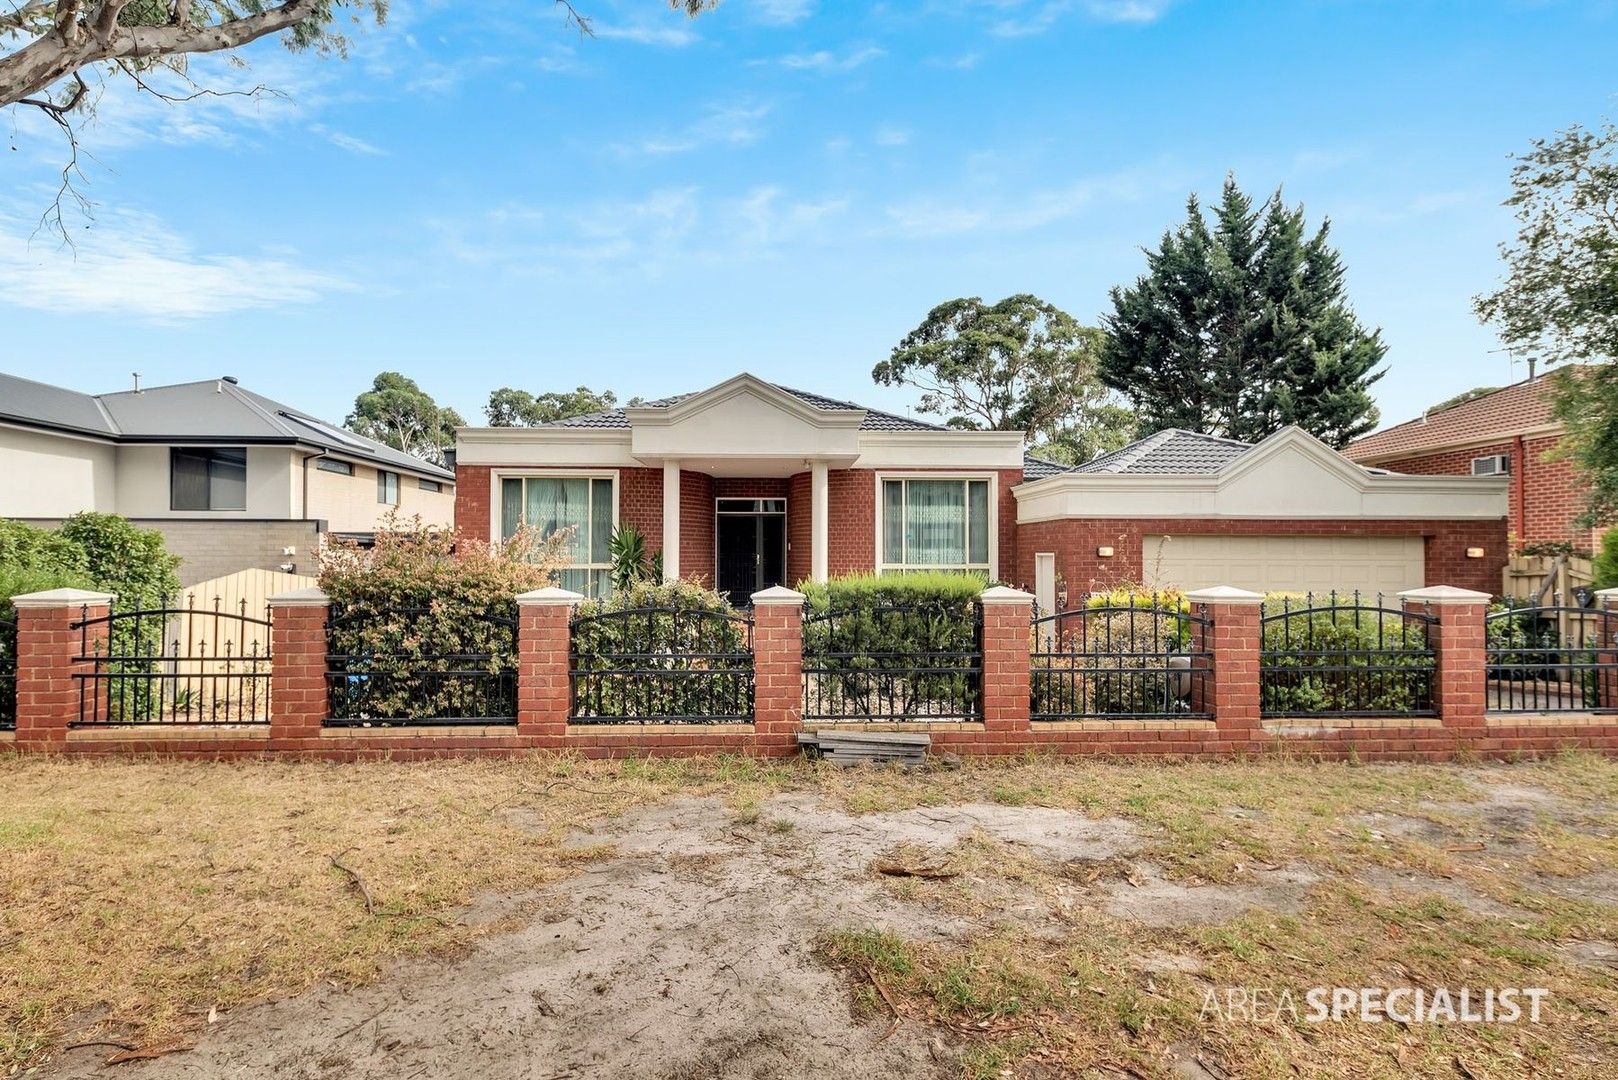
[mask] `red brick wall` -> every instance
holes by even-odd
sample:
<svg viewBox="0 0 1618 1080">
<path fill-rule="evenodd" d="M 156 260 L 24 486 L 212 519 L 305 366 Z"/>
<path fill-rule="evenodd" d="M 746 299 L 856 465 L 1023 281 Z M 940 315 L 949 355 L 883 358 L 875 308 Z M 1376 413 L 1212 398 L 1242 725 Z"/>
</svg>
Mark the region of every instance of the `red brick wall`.
<svg viewBox="0 0 1618 1080">
<path fill-rule="evenodd" d="M 833 470 L 828 477 L 828 500 L 830 509 L 829 570 L 831 575 L 873 571 L 875 566 L 878 523 L 876 485 L 877 470 Z M 1017 510 L 1012 488 L 1022 483 L 1022 469 L 998 470 L 997 491 L 999 578 L 1010 580 L 1017 568 Z M 944 473 L 952 471 L 968 474 L 981 470 L 881 469 L 883 475 L 911 472 Z"/>
<path fill-rule="evenodd" d="M 788 549 L 786 581 L 793 587 L 811 577 L 812 569 L 811 474 L 806 472 L 792 475 L 787 482 L 788 517 L 787 524 Z"/>
<path fill-rule="evenodd" d="M 662 470 L 656 468 L 626 467 L 614 470 L 618 475 L 619 524 L 633 524 L 644 535 L 649 552 L 662 551 Z M 456 469 L 456 528 L 463 536 L 490 541 L 492 467 L 480 465 L 458 465 Z M 579 467 L 537 467 L 536 472 L 550 471 L 564 473 L 579 472 Z"/>
<path fill-rule="evenodd" d="M 1591 544 L 1591 531 L 1575 525 L 1588 484 L 1571 461 L 1548 460 L 1548 456 L 1561 440 L 1556 436 L 1524 439 L 1520 455 L 1512 440 L 1475 448 L 1443 451 L 1376 464 L 1391 471 L 1419 475 L 1471 475 L 1471 460 L 1476 457 L 1505 453 L 1512 458 L 1509 525 L 1512 536 L 1523 542 L 1550 541 L 1571 541 L 1583 547 Z"/>
<path fill-rule="evenodd" d="M 786 478 L 742 478 L 720 477 L 713 480 L 715 498 L 778 499 L 788 498 L 790 481 Z"/>
<path fill-rule="evenodd" d="M 715 556 L 715 479 L 707 474 L 682 470 L 680 486 L 680 575 L 682 579 L 700 581 L 706 585 L 712 585 L 714 578 Z"/>
<path fill-rule="evenodd" d="M 1498 594 L 1506 552 L 1506 520 L 1451 520 L 1099 519 L 1067 519 L 1026 524 L 1018 530 L 1016 571 L 1018 583 L 1032 583 L 1035 552 L 1054 552 L 1057 570 L 1073 594 L 1143 580 L 1142 538 L 1149 535 L 1320 536 L 1422 536 L 1425 541 L 1425 583 L 1450 585 Z M 1465 553 L 1468 546 L 1484 547 L 1488 557 L 1470 560 Z M 1099 546 L 1113 546 L 1116 555 L 1100 559 L 1095 553 Z M 1196 587 L 1224 584 L 1217 582 L 1178 583 Z"/>
</svg>

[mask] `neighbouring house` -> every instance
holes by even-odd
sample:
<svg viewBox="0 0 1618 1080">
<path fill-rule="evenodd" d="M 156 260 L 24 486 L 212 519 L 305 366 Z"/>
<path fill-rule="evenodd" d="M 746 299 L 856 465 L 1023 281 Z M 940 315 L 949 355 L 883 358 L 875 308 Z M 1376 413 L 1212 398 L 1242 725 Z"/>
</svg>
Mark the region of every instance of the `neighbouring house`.
<svg viewBox="0 0 1618 1080">
<path fill-rule="evenodd" d="M 1357 463 L 1406 474 L 1509 477 L 1508 521 L 1511 535 L 1516 543 L 1564 542 L 1593 551 L 1596 537 L 1592 530 L 1577 523 L 1588 487 L 1573 462 L 1552 457 L 1564 434 L 1564 426 L 1554 418 L 1547 379 L 1539 376 L 1373 433 L 1349 444 L 1343 454 Z"/>
<path fill-rule="evenodd" d="M 528 428 L 467 428 L 457 431 L 457 523 L 463 533 L 496 540 L 523 524 L 574 529 L 575 562 L 562 584 L 595 595 L 608 587 L 608 538 L 616 526 L 632 523 L 664 557 L 665 577 L 699 578 L 741 602 L 756 589 L 858 571 L 971 570 L 1034 590 L 1048 607 L 1060 585 L 1074 594 L 1124 582 L 1189 587 L 1225 584 L 1258 590 L 1354 589 L 1389 592 L 1436 583 L 1497 592 L 1506 555 L 1506 478 L 1404 476 L 1356 465 L 1296 428 L 1252 445 L 1170 429 L 1075 469 L 1029 457 L 1021 433 L 950 429 L 773 384 L 744 373 L 707 390 Z"/>
<path fill-rule="evenodd" d="M 228 377 L 93 396 L 0 373 L 0 515 L 49 526 L 80 510 L 113 512 L 164 533 L 169 550 L 182 557 L 181 580 L 187 586 L 250 568 L 312 574 L 319 545 L 329 534 L 367 539 L 392 510 L 442 527 L 453 524 L 454 473 L 247 390 Z"/>
</svg>

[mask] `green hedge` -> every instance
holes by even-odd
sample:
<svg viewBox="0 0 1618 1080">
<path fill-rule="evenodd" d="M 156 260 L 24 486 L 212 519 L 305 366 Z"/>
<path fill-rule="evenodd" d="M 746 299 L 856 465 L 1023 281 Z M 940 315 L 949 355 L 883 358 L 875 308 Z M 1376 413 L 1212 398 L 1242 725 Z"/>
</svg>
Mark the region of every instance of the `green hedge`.
<svg viewBox="0 0 1618 1080">
<path fill-rule="evenodd" d="M 853 575 L 799 586 L 807 596 L 804 632 L 804 664 L 823 673 L 808 675 L 810 711 L 832 715 L 953 715 L 977 712 L 981 663 L 948 655 L 971 653 L 978 649 L 977 601 L 988 582 L 981 575 L 939 572 L 890 575 Z M 922 668 L 957 669 L 918 672 Z"/>
<path fill-rule="evenodd" d="M 752 654 L 746 626 L 722 595 L 689 581 L 661 584 L 642 581 L 608 597 L 579 605 L 571 642 L 576 693 L 575 716 L 610 721 L 749 719 L 752 711 Z"/>
<path fill-rule="evenodd" d="M 1179 591 L 1123 587 L 1085 597 L 1085 612 L 1034 624 L 1032 646 L 1031 705 L 1034 715 L 1157 715 L 1189 711 L 1190 676 L 1169 672 L 1170 655 L 1188 653 L 1192 643 L 1190 604 Z"/>
</svg>

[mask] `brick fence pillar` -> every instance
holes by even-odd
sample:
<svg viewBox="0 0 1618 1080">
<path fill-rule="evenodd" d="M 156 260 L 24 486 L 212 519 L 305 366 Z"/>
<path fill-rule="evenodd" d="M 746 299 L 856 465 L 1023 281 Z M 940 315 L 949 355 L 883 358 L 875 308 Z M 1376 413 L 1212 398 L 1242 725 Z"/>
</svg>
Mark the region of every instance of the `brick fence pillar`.
<svg viewBox="0 0 1618 1080">
<path fill-rule="evenodd" d="M 1618 588 L 1598 590 L 1595 595 L 1597 610 L 1606 614 L 1600 614 L 1594 617 L 1596 654 L 1598 667 L 1596 708 L 1605 709 L 1618 708 Z"/>
<path fill-rule="evenodd" d="M 989 731 L 1026 733 L 1030 731 L 1030 647 L 1032 610 L 1035 598 L 1031 593 L 996 585 L 981 594 L 983 667 L 982 710 L 985 729 Z"/>
<path fill-rule="evenodd" d="M 517 729 L 519 736 L 534 740 L 532 745 L 559 748 L 564 745 L 571 705 L 570 676 L 570 619 L 578 604 L 586 598 L 581 594 L 556 587 L 548 587 L 518 595 L 516 599 L 519 614 L 517 684 Z"/>
<path fill-rule="evenodd" d="M 758 752 L 767 755 L 788 755 L 795 751 L 797 734 L 802 730 L 803 679 L 802 672 L 804 594 L 785 587 L 777 586 L 753 594 L 754 620 L 753 634 L 754 690 L 753 715 Z"/>
<path fill-rule="evenodd" d="M 107 652 L 108 627 L 104 622 L 89 628 L 89 633 L 73 627 L 79 620 L 105 618 L 115 595 L 68 588 L 13 596 L 11 602 L 16 610 L 15 747 L 20 750 L 60 750 L 65 744 L 69 725 L 80 718 L 81 699 L 95 718 L 100 718 L 106 704 L 97 684 L 73 677 L 93 672 L 93 663 L 80 663 L 77 658 Z"/>
<path fill-rule="evenodd" d="M 318 739 L 329 712 L 326 629 L 329 613 L 329 599 L 319 588 L 309 588 L 275 595 L 269 598 L 271 629 L 270 739 L 271 749 L 294 749 L 307 740 Z"/>
<path fill-rule="evenodd" d="M 1485 618 L 1491 598 L 1489 594 L 1450 586 L 1434 586 L 1397 594 L 1407 610 L 1424 611 L 1431 609 L 1438 622 L 1428 628 L 1429 640 L 1436 653 L 1436 670 L 1433 705 L 1446 728 L 1480 729 L 1485 725 L 1487 679 Z"/>
<path fill-rule="evenodd" d="M 1195 607 L 1200 605 L 1209 622 L 1206 626 L 1197 624 L 1194 647 L 1211 655 L 1210 674 L 1205 676 L 1200 693 L 1193 682 L 1194 705 L 1199 699 L 1204 710 L 1212 711 L 1219 731 L 1246 737 L 1256 735 L 1261 725 L 1260 660 L 1263 595 L 1226 585 L 1186 593 L 1186 600 Z"/>
</svg>

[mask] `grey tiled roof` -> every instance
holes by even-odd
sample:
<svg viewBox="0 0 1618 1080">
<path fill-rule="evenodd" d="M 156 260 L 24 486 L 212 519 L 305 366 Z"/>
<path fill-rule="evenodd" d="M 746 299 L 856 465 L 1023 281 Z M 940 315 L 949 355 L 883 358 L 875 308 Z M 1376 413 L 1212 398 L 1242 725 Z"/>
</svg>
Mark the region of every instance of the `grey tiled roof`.
<svg viewBox="0 0 1618 1080">
<path fill-rule="evenodd" d="M 322 448 L 339 455 L 439 479 L 452 480 L 454 473 L 368 438 L 353 433 L 219 378 L 101 395 L 90 395 L 0 374 L 0 419 L 44 428 L 94 434 L 116 442 L 217 441 L 300 444 Z"/>
<path fill-rule="evenodd" d="M 1077 467 L 1074 471 L 1082 473 L 1147 474 L 1193 474 L 1214 472 L 1252 450 L 1252 444 L 1170 427 Z"/>
<path fill-rule="evenodd" d="M 1041 479 L 1067 472 L 1073 471 L 1073 467 L 1034 456 L 1025 452 L 1024 457 L 1023 474 L 1026 481 Z"/>
<path fill-rule="evenodd" d="M 864 410 L 866 414 L 860 425 L 861 430 L 874 431 L 946 430 L 940 426 L 877 410 L 870 409 L 857 404 L 775 384 L 770 385 L 821 409 L 855 411 Z M 567 418 L 540 425 L 546 427 L 627 428 L 630 424 L 622 407 Z M 671 406 L 693 395 L 686 393 L 646 402 L 644 407 L 663 408 Z"/>
</svg>

